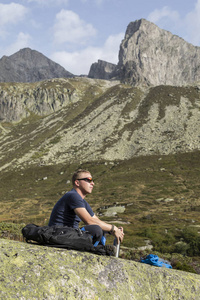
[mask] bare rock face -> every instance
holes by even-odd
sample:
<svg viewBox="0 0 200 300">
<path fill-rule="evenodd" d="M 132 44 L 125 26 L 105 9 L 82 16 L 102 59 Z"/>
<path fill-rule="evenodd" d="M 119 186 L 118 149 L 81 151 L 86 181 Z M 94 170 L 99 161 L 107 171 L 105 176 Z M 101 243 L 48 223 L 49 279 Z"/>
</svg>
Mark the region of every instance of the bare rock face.
<svg viewBox="0 0 200 300">
<path fill-rule="evenodd" d="M 123 82 L 131 84 L 136 86 L 141 85 L 168 85 L 179 86 L 200 80 L 200 47 L 196 47 L 189 43 L 188 43 L 181 38 L 167 31 L 161 29 L 154 24 L 144 19 L 142 19 L 130 23 L 127 28 L 125 36 L 120 46 L 119 61 L 117 68 L 117 76 Z"/>
<path fill-rule="evenodd" d="M 144 264 L 113 257 L 98 256 L 94 254 L 40 246 L 0 239 L 0 261 L 1 281 L 0 298 L 3 299 L 75 299 L 128 299 L 140 300 L 145 299 L 149 300 L 154 299 L 168 300 L 167 299 L 179 300 L 184 299 L 198 299 L 200 291 L 200 278 L 198 275 L 174 270 L 149 266 Z"/>
<path fill-rule="evenodd" d="M 67 105 L 73 101 L 76 102 L 76 95 L 74 95 L 74 90 L 73 86 L 69 83 L 67 79 L 61 78 L 63 79 L 53 79 L 45 81 L 34 83 L 0 83 L 0 121 L 16 122 L 31 115 L 29 113 L 35 113 L 40 116 L 49 114 L 58 110 Z"/>
<path fill-rule="evenodd" d="M 40 81 L 46 79 L 59 78 L 63 77 L 66 78 L 73 77 L 73 74 L 65 70 L 63 67 L 49 59 L 45 56 L 37 51 L 29 49 L 30 48 L 25 48 L 12 55 L 8 57 L 4 55 L 0 60 L 0 82 L 35 82 Z"/>
<path fill-rule="evenodd" d="M 90 97 L 95 98 L 99 95 L 106 89 L 117 84 L 113 81 L 98 81 L 94 79 L 82 78 L 77 78 L 58 78 L 41 81 L 34 83 L 0 83 L 0 122 L 18 122 L 24 118 L 28 117 L 32 114 L 35 114 L 39 116 L 44 116 L 56 112 L 65 107 L 67 107 L 79 101 L 88 100 Z"/>
<path fill-rule="evenodd" d="M 90 69 L 88 76 L 89 78 L 106 79 L 110 79 L 112 76 L 113 71 L 115 71 L 116 67 L 116 65 L 99 59 L 97 63 L 93 63 Z"/>
</svg>

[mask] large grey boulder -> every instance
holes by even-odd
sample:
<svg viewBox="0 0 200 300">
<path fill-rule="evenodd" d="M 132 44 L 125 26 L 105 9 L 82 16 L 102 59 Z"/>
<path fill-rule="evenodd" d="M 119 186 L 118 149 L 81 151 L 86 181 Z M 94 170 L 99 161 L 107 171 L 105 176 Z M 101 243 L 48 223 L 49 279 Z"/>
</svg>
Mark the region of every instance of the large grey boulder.
<svg viewBox="0 0 200 300">
<path fill-rule="evenodd" d="M 124 38 L 120 45 L 119 60 L 116 76 L 121 79 L 121 81 L 135 85 L 169 85 L 178 86 L 200 80 L 200 47 L 196 47 L 177 36 L 167 31 L 160 28 L 154 24 L 144 19 L 129 23 Z"/>
<path fill-rule="evenodd" d="M 0 270 L 1 278 L 0 299 L 51 299 L 53 300 L 60 299 L 95 299 L 144 300 L 153 300 L 157 299 L 164 300 L 179 300 L 183 299 L 188 300 L 195 300 L 199 299 L 200 289 L 200 277 L 197 275 L 171 269 L 159 268 L 118 258 L 112 257 L 97 256 L 93 254 L 40 246 L 2 239 L 0 241 Z"/>
</svg>

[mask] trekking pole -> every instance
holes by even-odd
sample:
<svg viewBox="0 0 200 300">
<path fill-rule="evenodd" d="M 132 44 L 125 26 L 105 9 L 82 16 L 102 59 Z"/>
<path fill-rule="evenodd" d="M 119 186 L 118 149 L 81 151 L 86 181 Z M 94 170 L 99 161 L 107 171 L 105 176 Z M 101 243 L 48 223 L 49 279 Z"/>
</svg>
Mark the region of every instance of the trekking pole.
<svg viewBox="0 0 200 300">
<path fill-rule="evenodd" d="M 120 240 L 119 243 L 116 245 L 117 249 L 115 257 L 119 258 L 117 257 L 119 257 L 120 247 Z"/>
</svg>

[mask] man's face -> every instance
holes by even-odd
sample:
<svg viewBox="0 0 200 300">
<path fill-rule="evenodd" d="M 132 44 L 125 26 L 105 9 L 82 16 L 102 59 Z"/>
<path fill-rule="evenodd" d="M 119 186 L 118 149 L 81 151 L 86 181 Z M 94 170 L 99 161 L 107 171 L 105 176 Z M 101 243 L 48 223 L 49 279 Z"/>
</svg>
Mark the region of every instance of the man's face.
<svg viewBox="0 0 200 300">
<path fill-rule="evenodd" d="M 84 195 L 92 193 L 93 188 L 94 184 L 94 182 L 93 182 L 91 174 L 86 172 L 82 172 L 84 173 L 79 173 L 79 175 L 76 181 L 76 186 L 77 184 L 80 190 L 81 190 Z"/>
</svg>

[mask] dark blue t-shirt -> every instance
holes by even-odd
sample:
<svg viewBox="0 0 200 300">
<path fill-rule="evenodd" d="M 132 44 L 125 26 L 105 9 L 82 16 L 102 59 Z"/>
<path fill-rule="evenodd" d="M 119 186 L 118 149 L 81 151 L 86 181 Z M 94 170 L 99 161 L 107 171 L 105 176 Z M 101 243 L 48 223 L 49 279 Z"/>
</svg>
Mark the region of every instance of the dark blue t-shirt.
<svg viewBox="0 0 200 300">
<path fill-rule="evenodd" d="M 91 216 L 94 216 L 94 211 L 93 213 L 92 209 L 85 199 L 82 198 L 75 189 L 72 189 L 72 190 L 66 193 L 55 205 L 52 211 L 49 222 L 48 226 L 58 225 L 67 226 L 75 228 L 78 228 L 79 224 L 79 223 L 82 220 L 75 214 L 74 209 L 77 208 L 85 208 Z"/>
</svg>

